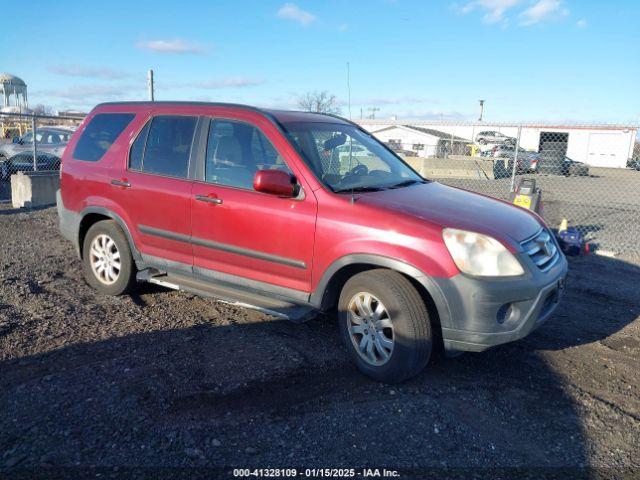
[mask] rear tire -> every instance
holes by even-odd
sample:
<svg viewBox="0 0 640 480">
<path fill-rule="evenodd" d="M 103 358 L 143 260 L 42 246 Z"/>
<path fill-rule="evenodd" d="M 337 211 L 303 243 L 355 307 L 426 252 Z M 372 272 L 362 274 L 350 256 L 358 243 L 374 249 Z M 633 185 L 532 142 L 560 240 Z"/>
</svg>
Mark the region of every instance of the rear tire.
<svg viewBox="0 0 640 480">
<path fill-rule="evenodd" d="M 83 272 L 87 283 L 101 293 L 109 295 L 118 295 L 132 291 L 135 285 L 136 270 L 127 238 L 118 224 L 113 220 L 105 220 L 96 223 L 90 227 L 84 239 L 83 246 Z"/>
<path fill-rule="evenodd" d="M 342 338 L 352 360 L 360 371 L 374 380 L 386 383 L 397 383 L 419 374 L 429 362 L 433 343 L 431 326 L 428 311 L 420 295 L 408 279 L 397 272 L 385 269 L 375 269 L 356 274 L 347 281 L 341 292 L 338 308 L 339 326 Z"/>
</svg>

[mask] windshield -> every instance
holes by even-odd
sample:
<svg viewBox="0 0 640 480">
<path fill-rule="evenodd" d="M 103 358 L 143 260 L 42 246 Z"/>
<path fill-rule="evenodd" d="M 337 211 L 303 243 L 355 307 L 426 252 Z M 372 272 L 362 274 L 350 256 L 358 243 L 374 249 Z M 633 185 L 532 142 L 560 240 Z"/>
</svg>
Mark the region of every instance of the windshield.
<svg viewBox="0 0 640 480">
<path fill-rule="evenodd" d="M 33 141 L 33 132 L 28 132 L 22 137 L 21 141 L 24 143 L 32 143 Z M 43 135 L 41 131 L 37 131 L 36 134 L 36 139 L 37 143 L 42 141 L 42 137 Z"/>
<path fill-rule="evenodd" d="M 284 129 L 301 155 L 318 178 L 334 192 L 357 190 L 361 191 L 400 187 L 425 182 L 422 178 L 372 136 L 350 124 L 292 122 L 284 125 Z"/>
</svg>

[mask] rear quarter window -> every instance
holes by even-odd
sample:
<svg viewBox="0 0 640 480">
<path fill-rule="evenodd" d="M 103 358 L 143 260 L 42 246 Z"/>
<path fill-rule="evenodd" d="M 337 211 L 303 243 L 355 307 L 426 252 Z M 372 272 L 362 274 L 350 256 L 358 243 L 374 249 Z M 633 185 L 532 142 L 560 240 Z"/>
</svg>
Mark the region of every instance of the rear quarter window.
<svg viewBox="0 0 640 480">
<path fill-rule="evenodd" d="M 129 124 L 136 115 L 128 113 L 105 113 L 95 115 L 86 127 L 80 137 L 74 151 L 73 158 L 79 160 L 96 162 L 101 159 L 118 137 Z"/>
</svg>

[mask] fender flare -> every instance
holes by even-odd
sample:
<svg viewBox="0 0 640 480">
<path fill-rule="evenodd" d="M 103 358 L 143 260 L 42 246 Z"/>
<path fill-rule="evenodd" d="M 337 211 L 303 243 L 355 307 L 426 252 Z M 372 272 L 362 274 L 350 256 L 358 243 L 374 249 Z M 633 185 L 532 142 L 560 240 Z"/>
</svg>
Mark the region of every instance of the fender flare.
<svg viewBox="0 0 640 480">
<path fill-rule="evenodd" d="M 334 261 L 324 272 L 316 288 L 310 297 L 310 303 L 318 308 L 322 305 L 322 301 L 327 288 L 334 275 L 342 268 L 350 265 L 359 264 L 368 264 L 397 271 L 408 276 L 420 284 L 427 292 L 431 297 L 435 305 L 442 326 L 446 327 L 451 325 L 451 315 L 448 303 L 441 289 L 436 281 L 430 276 L 426 274 L 414 266 L 401 260 L 374 254 L 349 254 Z"/>
<path fill-rule="evenodd" d="M 142 257 L 139 250 L 137 248 L 126 222 L 117 214 L 106 208 L 98 206 L 90 206 L 80 212 L 80 223 L 89 214 L 93 213 L 103 215 L 112 219 L 120 226 L 125 234 L 129 244 L 133 258 L 137 261 L 141 261 Z M 81 245 L 79 249 L 83 249 Z M 78 244 L 80 243 L 78 237 Z M 79 235 L 80 230 L 78 232 Z"/>
</svg>

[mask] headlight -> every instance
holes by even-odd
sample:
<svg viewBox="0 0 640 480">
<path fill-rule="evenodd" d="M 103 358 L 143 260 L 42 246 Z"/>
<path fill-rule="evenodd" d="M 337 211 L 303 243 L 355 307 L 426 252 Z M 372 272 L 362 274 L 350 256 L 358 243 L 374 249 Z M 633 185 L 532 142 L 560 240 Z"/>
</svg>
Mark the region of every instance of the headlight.
<svg viewBox="0 0 640 480">
<path fill-rule="evenodd" d="M 516 276 L 524 274 L 524 270 L 519 262 L 500 242 L 489 236 L 467 231 L 445 228 L 443 232 L 443 239 L 456 265 L 461 272 L 476 276 Z"/>
</svg>

